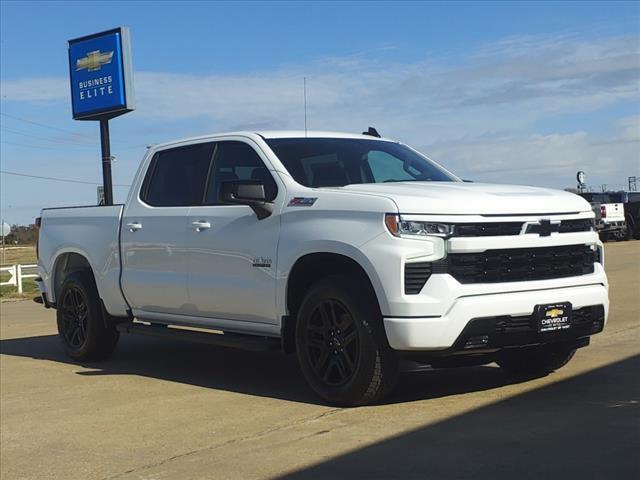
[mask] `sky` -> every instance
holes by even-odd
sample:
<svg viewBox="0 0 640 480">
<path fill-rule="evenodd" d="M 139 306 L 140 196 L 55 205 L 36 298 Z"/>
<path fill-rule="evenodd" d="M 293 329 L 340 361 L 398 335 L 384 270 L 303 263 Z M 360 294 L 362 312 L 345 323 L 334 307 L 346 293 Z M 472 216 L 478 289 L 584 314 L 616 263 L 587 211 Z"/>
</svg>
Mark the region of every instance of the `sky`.
<svg viewBox="0 0 640 480">
<path fill-rule="evenodd" d="M 302 2 L 215 3 L 211 2 L 0 2 L 0 157 L 1 171 L 87 182 L 82 184 L 0 174 L 0 213 L 7 223 L 31 224 L 42 207 L 91 204 L 96 202 L 96 185 L 102 183 L 98 122 L 71 120 L 66 40 L 122 25 L 131 28 L 136 104 L 135 111 L 110 121 L 115 201 L 123 201 L 147 145 L 190 136 L 234 130 L 303 129 L 303 78 L 307 79 L 307 116 L 309 129 L 360 132 L 373 125 L 385 136 L 410 144 L 463 178 L 479 182 L 512 183 L 561 188 L 575 186 L 575 172 L 585 170 L 590 187 L 625 188 L 628 176 L 640 175 L 640 2 L 446 2 L 356 2 L 352 3 Z"/>
</svg>

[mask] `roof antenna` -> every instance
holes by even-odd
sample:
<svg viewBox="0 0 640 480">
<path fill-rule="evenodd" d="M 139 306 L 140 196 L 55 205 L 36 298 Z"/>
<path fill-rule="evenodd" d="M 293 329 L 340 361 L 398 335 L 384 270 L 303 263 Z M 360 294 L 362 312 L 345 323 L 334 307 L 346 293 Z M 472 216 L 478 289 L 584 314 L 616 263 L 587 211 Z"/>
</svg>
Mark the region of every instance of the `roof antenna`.
<svg viewBox="0 0 640 480">
<path fill-rule="evenodd" d="M 375 128 L 370 126 L 366 132 L 362 132 L 362 135 L 366 135 L 375 137 L 380 138 L 381 138 L 381 136 Z"/>
<path fill-rule="evenodd" d="M 304 104 L 304 119 L 305 139 L 307 136 L 307 105 L 306 84 L 306 77 L 303 77 L 303 84 Z"/>
</svg>

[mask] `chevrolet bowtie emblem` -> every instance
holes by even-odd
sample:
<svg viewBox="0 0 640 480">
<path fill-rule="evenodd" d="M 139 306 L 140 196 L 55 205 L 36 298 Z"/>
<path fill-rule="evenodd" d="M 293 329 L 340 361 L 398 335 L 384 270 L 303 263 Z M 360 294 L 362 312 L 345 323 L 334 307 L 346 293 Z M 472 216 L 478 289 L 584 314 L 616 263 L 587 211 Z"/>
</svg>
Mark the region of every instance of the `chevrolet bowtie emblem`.
<svg viewBox="0 0 640 480">
<path fill-rule="evenodd" d="M 539 229 L 539 234 L 541 237 L 544 236 L 550 236 L 552 232 L 551 221 L 547 219 L 543 219 L 539 221 L 540 226 Z"/>
<path fill-rule="evenodd" d="M 559 309 L 555 308 L 557 309 L 552 309 L 546 312 L 546 316 L 552 318 L 556 318 L 561 315 L 563 315 L 564 311 L 563 309 Z"/>
<path fill-rule="evenodd" d="M 77 59 L 76 66 L 76 71 L 78 71 L 86 68 L 89 72 L 94 71 L 100 70 L 103 65 L 111 63 L 114 52 L 113 51 L 104 53 L 101 53 L 99 49 L 88 53 L 86 57 L 81 58 Z"/>
</svg>

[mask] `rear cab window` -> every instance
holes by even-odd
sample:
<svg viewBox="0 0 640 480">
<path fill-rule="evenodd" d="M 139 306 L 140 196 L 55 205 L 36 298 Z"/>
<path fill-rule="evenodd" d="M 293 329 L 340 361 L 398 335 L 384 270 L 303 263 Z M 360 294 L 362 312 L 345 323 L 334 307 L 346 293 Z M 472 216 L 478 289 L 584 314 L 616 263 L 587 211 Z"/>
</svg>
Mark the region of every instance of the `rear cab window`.
<svg viewBox="0 0 640 480">
<path fill-rule="evenodd" d="M 160 151 L 156 154 L 151 163 L 141 193 L 141 199 L 146 203 L 152 206 L 162 207 L 179 206 L 192 206 L 202 204 L 214 147 L 214 143 L 203 143 Z"/>
</svg>

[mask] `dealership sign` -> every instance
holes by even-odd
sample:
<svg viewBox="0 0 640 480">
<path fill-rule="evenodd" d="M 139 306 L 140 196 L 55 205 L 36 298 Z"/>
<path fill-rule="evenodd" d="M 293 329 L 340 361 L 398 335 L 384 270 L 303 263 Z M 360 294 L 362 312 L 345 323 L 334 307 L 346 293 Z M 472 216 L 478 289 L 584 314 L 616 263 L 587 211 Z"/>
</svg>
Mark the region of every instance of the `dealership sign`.
<svg viewBox="0 0 640 480">
<path fill-rule="evenodd" d="M 77 120 L 98 120 L 111 118 L 134 110 L 134 98 L 129 30 L 124 26 L 115 29 L 71 40 L 68 43 L 70 77 L 73 118 Z"/>
</svg>

